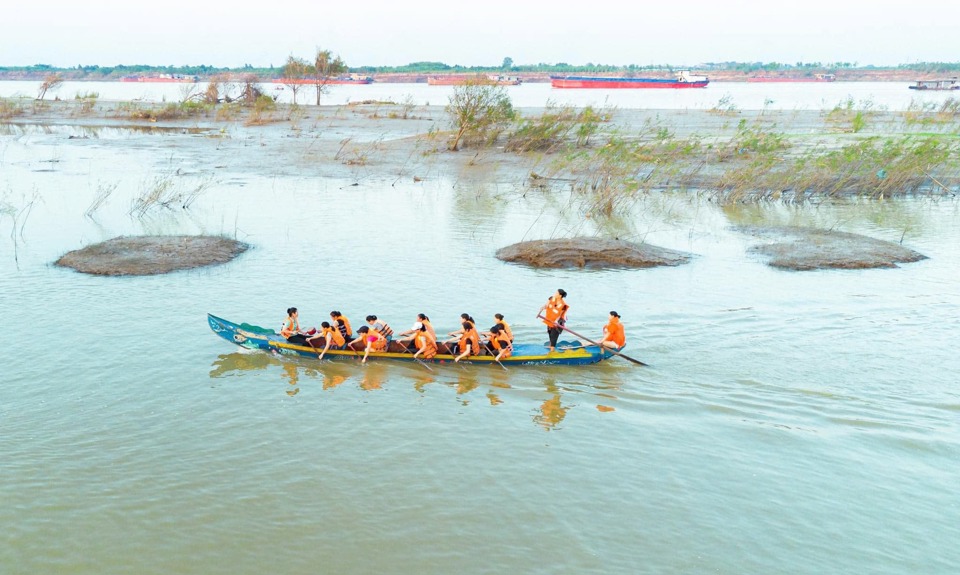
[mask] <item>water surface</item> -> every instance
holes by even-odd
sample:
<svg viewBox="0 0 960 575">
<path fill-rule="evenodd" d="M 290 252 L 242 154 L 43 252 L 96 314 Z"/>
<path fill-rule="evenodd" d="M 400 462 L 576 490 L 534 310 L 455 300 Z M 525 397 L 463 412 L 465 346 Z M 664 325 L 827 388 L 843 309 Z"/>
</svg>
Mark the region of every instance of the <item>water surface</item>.
<svg viewBox="0 0 960 575">
<path fill-rule="evenodd" d="M 179 164 L 178 136 L 118 131 L 119 147 L 106 140 L 72 140 L 56 132 L 0 135 L 3 214 L 0 224 L 0 314 L 5 326 L 0 412 L 0 570 L 4 573 L 746 573 L 951 573 L 959 563 L 960 394 L 957 390 L 960 220 L 955 199 L 724 208 L 695 198 L 667 195 L 647 197 L 620 224 L 624 236 L 697 254 L 687 266 L 637 271 L 535 271 L 493 259 L 495 248 L 518 240 L 594 231 L 594 223 L 539 190 L 456 182 L 445 175 L 422 182 L 370 176 L 359 187 L 346 180 L 229 170 L 188 210 L 157 210 L 140 219 L 127 214 L 131 202 L 161 167 Z M 612 308 L 624 316 L 630 353 L 653 367 L 613 360 L 591 368 L 500 368 L 318 362 L 241 352 L 209 332 L 205 313 L 277 328 L 287 306 L 299 306 L 303 324 L 316 325 L 337 308 L 358 324 L 371 312 L 403 330 L 422 311 L 445 331 L 466 311 L 485 326 L 500 311 L 524 342 L 547 339 L 534 315 L 558 286 L 569 292 L 571 328 L 595 336 Z M 817 225 L 901 242 L 931 258 L 898 269 L 796 273 L 773 270 L 745 252 L 753 240 L 730 229 L 744 223 Z M 118 235 L 143 233 L 225 233 L 255 246 L 230 265 L 153 277 L 89 277 L 50 265 L 62 252 Z M 91 218 L 83 215 L 102 185 L 116 181 L 119 188 Z"/>
</svg>

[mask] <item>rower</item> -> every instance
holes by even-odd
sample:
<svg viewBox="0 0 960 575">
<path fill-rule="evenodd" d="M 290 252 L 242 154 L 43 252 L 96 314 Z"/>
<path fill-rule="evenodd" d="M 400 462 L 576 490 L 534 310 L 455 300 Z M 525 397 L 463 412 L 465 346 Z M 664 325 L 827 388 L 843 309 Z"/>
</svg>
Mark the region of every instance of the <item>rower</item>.
<svg viewBox="0 0 960 575">
<path fill-rule="evenodd" d="M 366 363 L 368 356 L 371 351 L 376 352 L 382 352 L 387 350 L 387 339 L 381 333 L 367 326 L 363 326 L 358 329 L 358 334 L 365 345 L 362 363 Z"/>
<path fill-rule="evenodd" d="M 287 309 L 288 316 L 284 321 L 280 333 L 289 343 L 300 345 L 308 345 L 308 333 L 301 331 L 298 320 L 299 314 L 296 307 L 291 307 Z"/>
<path fill-rule="evenodd" d="M 432 359 L 437 353 L 437 347 L 435 335 L 428 330 L 426 324 L 422 324 L 414 336 L 413 341 L 418 351 L 412 357 L 417 358 L 422 355 L 424 359 Z"/>
<path fill-rule="evenodd" d="M 626 341 L 624 328 L 620 321 L 620 315 L 615 311 L 610 311 L 608 324 L 603 329 L 604 338 L 598 343 L 602 347 L 618 350 L 625 346 Z"/>
<path fill-rule="evenodd" d="M 492 349 L 495 353 L 495 362 L 512 356 L 512 343 L 506 331 L 500 323 L 491 328 L 489 343 Z"/>
<path fill-rule="evenodd" d="M 566 315 L 569 308 L 564 299 L 568 293 L 562 289 L 558 289 L 556 293 L 548 299 L 547 303 L 540 308 L 539 314 L 543 314 L 543 321 L 547 326 L 547 331 L 549 339 L 549 348 L 550 352 L 554 352 L 561 332 L 566 321 Z"/>
<path fill-rule="evenodd" d="M 324 354 L 332 347 L 339 350 L 344 348 L 346 341 L 343 337 L 340 330 L 331 326 L 330 322 L 322 322 L 320 334 L 311 339 L 316 339 L 322 336 L 325 340 L 324 348 L 319 355 L 319 359 L 323 359 Z"/>
<path fill-rule="evenodd" d="M 462 335 L 458 344 L 458 350 L 461 354 L 454 359 L 455 363 L 470 355 L 479 355 L 480 349 L 479 335 L 471 322 L 464 321 L 462 325 Z"/>
<path fill-rule="evenodd" d="M 352 329 L 349 320 L 338 311 L 331 311 L 330 316 L 346 342 L 352 341 L 354 339 Z"/>
<path fill-rule="evenodd" d="M 496 324 L 502 325 L 505 332 L 511 343 L 514 338 L 512 331 L 509 324 L 504 320 L 504 315 L 500 313 L 494 314 Z"/>
<path fill-rule="evenodd" d="M 388 341 L 392 340 L 393 331 L 387 323 L 381 320 L 380 321 L 376 315 L 366 315 L 366 320 L 370 327 L 382 335 Z"/>
</svg>

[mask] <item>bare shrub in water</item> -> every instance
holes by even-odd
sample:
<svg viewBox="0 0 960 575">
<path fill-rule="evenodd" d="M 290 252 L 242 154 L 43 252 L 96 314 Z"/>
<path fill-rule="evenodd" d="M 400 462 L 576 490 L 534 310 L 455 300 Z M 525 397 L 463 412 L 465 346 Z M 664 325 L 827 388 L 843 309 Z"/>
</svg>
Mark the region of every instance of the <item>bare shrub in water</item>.
<svg viewBox="0 0 960 575">
<path fill-rule="evenodd" d="M 506 147 L 507 151 L 520 152 L 539 151 L 549 153 L 554 152 L 572 143 L 579 147 L 586 146 L 591 138 L 597 131 L 600 122 L 608 120 L 609 116 L 598 114 L 591 106 L 581 109 L 577 109 L 570 105 L 558 106 L 552 102 L 548 102 L 546 109 L 541 115 L 521 120 L 516 130 L 507 137 Z"/>
<path fill-rule="evenodd" d="M 449 103 L 446 110 L 457 133 L 447 147 L 452 151 L 459 151 L 461 143 L 491 144 L 503 131 L 515 115 L 510 99 L 505 88 L 492 82 L 476 78 L 454 88 L 453 93 L 449 98 Z"/>
<path fill-rule="evenodd" d="M 21 115 L 24 113 L 24 109 L 22 105 L 13 99 L 4 98 L 0 98 L 0 119 L 7 119 Z"/>
</svg>

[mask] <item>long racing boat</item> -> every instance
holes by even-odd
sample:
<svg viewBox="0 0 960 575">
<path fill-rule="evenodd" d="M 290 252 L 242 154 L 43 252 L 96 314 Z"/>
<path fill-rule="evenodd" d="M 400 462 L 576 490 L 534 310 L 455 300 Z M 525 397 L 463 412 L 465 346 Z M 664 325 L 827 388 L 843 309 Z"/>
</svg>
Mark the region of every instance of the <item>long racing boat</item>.
<svg viewBox="0 0 960 575">
<path fill-rule="evenodd" d="M 316 359 L 321 350 L 313 347 L 294 344 L 289 342 L 274 331 L 247 324 L 236 324 L 208 313 L 208 324 L 212 331 L 224 339 L 243 348 L 311 358 Z M 561 346 L 552 353 L 542 344 L 515 344 L 511 357 L 499 360 L 500 365 L 583 365 L 596 363 L 614 356 L 594 345 L 584 346 L 580 344 L 572 345 L 565 349 Z M 439 353 L 431 359 L 414 358 L 413 353 L 409 351 L 370 352 L 368 360 L 421 361 L 427 363 L 441 363 L 452 362 L 455 356 L 447 353 Z M 324 358 L 337 359 L 357 359 L 363 356 L 363 351 L 336 349 L 331 348 L 324 354 Z M 483 364 L 491 365 L 497 362 L 493 355 L 478 355 L 463 359 L 460 363 Z"/>
</svg>

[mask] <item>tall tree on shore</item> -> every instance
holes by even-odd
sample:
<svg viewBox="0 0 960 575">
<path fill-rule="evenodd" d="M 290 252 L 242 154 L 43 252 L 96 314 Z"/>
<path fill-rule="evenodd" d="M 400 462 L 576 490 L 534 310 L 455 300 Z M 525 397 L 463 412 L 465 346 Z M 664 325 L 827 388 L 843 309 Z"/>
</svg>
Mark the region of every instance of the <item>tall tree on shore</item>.
<svg viewBox="0 0 960 575">
<path fill-rule="evenodd" d="M 303 80 L 310 72 L 311 66 L 305 59 L 292 56 L 288 58 L 281 71 L 284 84 L 291 89 L 293 98 L 293 103 L 296 104 L 298 91 L 304 86 Z"/>
<path fill-rule="evenodd" d="M 330 79 L 339 75 L 347 71 L 347 67 L 343 61 L 339 56 L 334 56 L 330 50 L 323 50 L 318 48 L 314 60 L 313 69 L 315 88 L 316 86 L 316 103 L 319 107 L 322 94 L 327 92 Z"/>
</svg>

